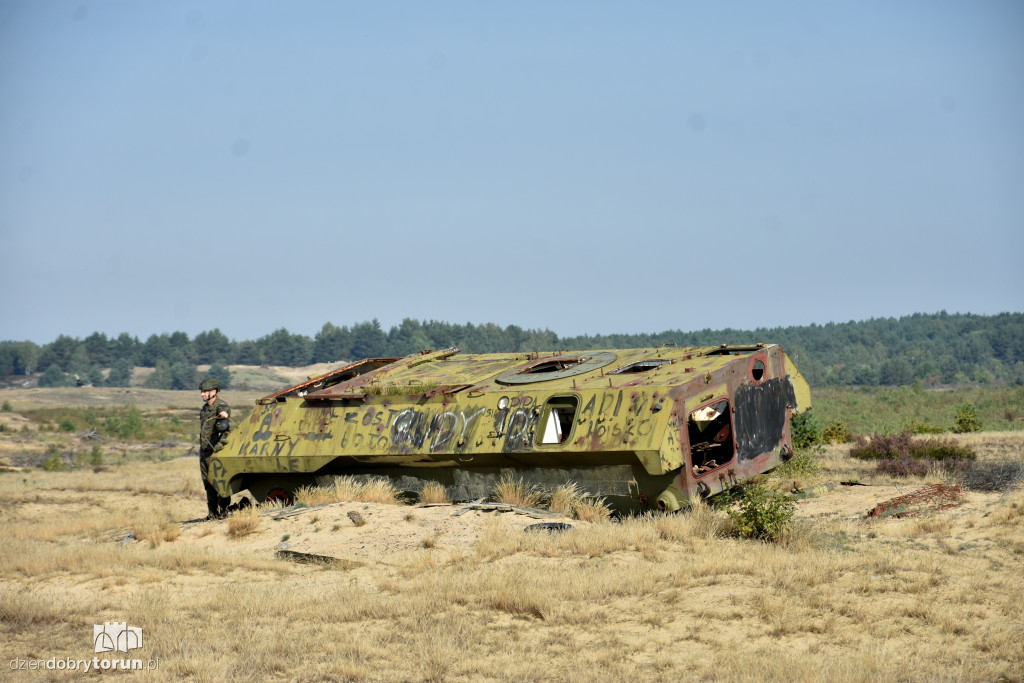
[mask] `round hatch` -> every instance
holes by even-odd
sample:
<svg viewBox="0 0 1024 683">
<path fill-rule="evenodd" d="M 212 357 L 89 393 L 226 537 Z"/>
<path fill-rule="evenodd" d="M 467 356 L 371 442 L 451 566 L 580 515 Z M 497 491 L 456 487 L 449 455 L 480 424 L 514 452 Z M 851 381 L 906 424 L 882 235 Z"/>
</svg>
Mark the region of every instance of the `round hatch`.
<svg viewBox="0 0 1024 683">
<path fill-rule="evenodd" d="M 497 382 L 504 384 L 526 384 L 578 376 L 599 369 L 616 361 L 617 354 L 610 352 L 597 352 L 586 354 L 566 354 L 541 358 L 505 371 L 496 378 Z"/>
</svg>

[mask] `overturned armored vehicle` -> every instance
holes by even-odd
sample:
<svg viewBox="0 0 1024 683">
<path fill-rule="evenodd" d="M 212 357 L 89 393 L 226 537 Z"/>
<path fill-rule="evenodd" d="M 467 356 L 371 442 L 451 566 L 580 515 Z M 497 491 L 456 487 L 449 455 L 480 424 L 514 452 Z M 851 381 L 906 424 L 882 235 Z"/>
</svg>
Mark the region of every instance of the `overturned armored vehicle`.
<svg viewBox="0 0 1024 683">
<path fill-rule="evenodd" d="M 551 488 L 572 481 L 589 494 L 603 497 L 618 511 L 676 510 L 695 494 L 709 496 L 773 468 L 793 455 L 789 418 L 810 408 L 809 386 L 780 346 L 761 344 L 749 346 L 688 347 L 525 354 L 461 354 L 456 348 L 405 357 L 366 359 L 261 398 L 210 462 L 210 481 L 224 497 L 247 490 L 258 502 L 275 498 L 289 503 L 297 486 L 330 483 L 336 475 L 388 477 L 399 490 L 417 494 L 428 481 L 443 483 L 452 501 L 486 497 L 504 473 Z"/>
</svg>

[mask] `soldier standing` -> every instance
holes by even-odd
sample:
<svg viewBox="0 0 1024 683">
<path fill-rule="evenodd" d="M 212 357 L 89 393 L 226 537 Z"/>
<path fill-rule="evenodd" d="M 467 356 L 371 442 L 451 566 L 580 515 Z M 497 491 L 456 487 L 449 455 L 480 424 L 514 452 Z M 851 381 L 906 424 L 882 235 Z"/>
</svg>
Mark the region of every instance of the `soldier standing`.
<svg viewBox="0 0 1024 683">
<path fill-rule="evenodd" d="M 200 386 L 201 397 L 204 403 L 200 412 L 200 471 L 207 498 L 208 514 L 207 519 L 220 518 L 227 512 L 228 500 L 220 497 L 216 489 L 209 483 L 208 476 L 210 459 L 214 452 L 223 448 L 226 435 L 230 428 L 230 409 L 227 403 L 218 397 L 220 386 L 217 380 L 208 378 L 203 380 Z"/>
</svg>

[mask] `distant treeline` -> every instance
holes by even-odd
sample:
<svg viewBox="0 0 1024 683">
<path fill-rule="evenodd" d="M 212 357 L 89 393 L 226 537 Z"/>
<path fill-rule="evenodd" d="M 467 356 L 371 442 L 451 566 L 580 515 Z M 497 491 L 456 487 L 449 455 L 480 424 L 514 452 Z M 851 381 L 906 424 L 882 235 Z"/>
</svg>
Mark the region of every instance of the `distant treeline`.
<svg viewBox="0 0 1024 683">
<path fill-rule="evenodd" d="M 154 334 L 144 341 L 125 332 L 113 339 L 98 331 L 83 339 L 63 335 L 43 346 L 30 342 L 0 341 L 0 377 L 43 372 L 42 386 L 76 382 L 96 385 L 127 386 L 133 366 L 156 368 L 147 384 L 159 388 L 194 388 L 197 364 L 213 364 L 213 373 L 228 379 L 227 364 L 302 366 L 314 363 L 351 361 L 369 357 L 403 356 L 423 350 L 457 346 L 466 352 L 508 352 L 647 347 L 670 343 L 689 346 L 766 342 L 782 344 L 812 385 L 906 385 L 921 381 L 925 386 L 999 382 L 1024 384 L 1024 313 L 1008 313 L 991 316 L 941 313 L 797 327 L 761 328 L 750 331 L 732 329 L 561 337 L 549 330 L 526 330 L 512 324 L 504 328 L 491 323 L 476 325 L 407 319 L 385 331 L 377 320 L 339 327 L 329 322 L 312 338 L 282 328 L 256 340 L 234 341 L 216 329 L 189 337 L 185 332 Z"/>
</svg>

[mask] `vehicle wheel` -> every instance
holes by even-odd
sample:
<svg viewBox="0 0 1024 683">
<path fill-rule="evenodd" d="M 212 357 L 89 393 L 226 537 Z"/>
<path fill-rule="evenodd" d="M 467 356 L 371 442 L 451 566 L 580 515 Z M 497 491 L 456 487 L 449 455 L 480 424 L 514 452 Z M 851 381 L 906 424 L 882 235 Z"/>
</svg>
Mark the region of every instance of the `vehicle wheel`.
<svg viewBox="0 0 1024 683">
<path fill-rule="evenodd" d="M 267 492 L 265 500 L 268 502 L 280 502 L 285 506 L 289 506 L 293 504 L 293 498 L 290 492 L 282 488 L 276 487 L 271 489 Z"/>
</svg>

